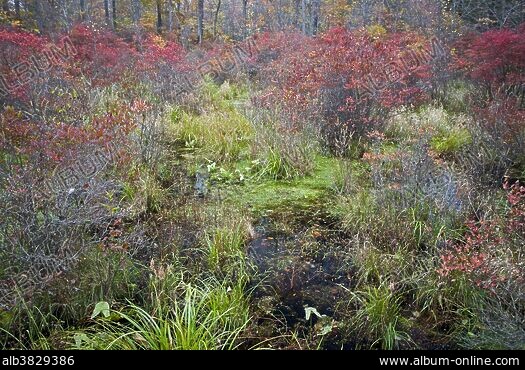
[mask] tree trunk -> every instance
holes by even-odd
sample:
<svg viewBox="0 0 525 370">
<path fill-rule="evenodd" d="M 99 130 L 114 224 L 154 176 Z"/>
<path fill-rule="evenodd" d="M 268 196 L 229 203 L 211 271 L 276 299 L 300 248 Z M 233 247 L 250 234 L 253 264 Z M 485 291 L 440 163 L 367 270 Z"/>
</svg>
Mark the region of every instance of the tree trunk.
<svg viewBox="0 0 525 370">
<path fill-rule="evenodd" d="M 283 19 L 285 11 L 286 10 L 282 10 L 283 8 L 282 0 L 279 0 L 275 2 L 276 9 L 275 13 L 277 17 L 277 29 L 279 30 L 283 29 Z M 272 23 L 274 23 L 273 21 L 272 19 Z"/>
<path fill-rule="evenodd" d="M 109 4 L 109 0 L 104 0 L 104 9 L 105 13 L 106 23 L 108 26 L 110 23 L 110 17 Z"/>
<path fill-rule="evenodd" d="M 243 7 L 242 11 L 243 15 L 243 34 L 244 38 L 246 38 L 248 34 L 248 14 L 247 10 L 248 4 L 248 0 L 243 0 Z"/>
<path fill-rule="evenodd" d="M 300 12 L 300 8 L 301 0 L 294 0 L 294 9 L 293 24 L 295 28 L 298 28 L 299 24 Z"/>
<path fill-rule="evenodd" d="M 20 19 L 20 0 L 15 0 L 15 10 L 16 18 L 19 19 Z"/>
<path fill-rule="evenodd" d="M 157 29 L 157 33 L 162 33 L 162 28 L 163 24 L 162 19 L 162 1 L 160 0 L 156 0 L 157 21 L 156 24 Z"/>
<path fill-rule="evenodd" d="M 306 0 L 301 0 L 301 7 L 302 25 L 301 29 L 304 34 L 308 33 L 307 32 L 306 23 Z"/>
<path fill-rule="evenodd" d="M 217 35 L 217 28 L 218 18 L 220 10 L 221 4 L 221 0 L 218 0 L 218 1 L 215 13 L 214 12 L 214 16 L 213 33 L 215 39 Z"/>
<path fill-rule="evenodd" d="M 176 7 L 173 12 L 174 24 L 175 29 L 179 32 L 179 36 L 181 36 L 182 28 L 182 23 L 183 23 L 179 17 L 181 13 L 181 5 L 182 7 L 181 1 L 179 1 L 176 3 Z"/>
<path fill-rule="evenodd" d="M 112 23 L 113 29 L 116 29 L 117 27 L 117 15 L 116 4 L 116 0 L 112 0 Z"/>
<path fill-rule="evenodd" d="M 44 13 L 42 6 L 42 1 L 36 0 L 34 0 L 32 6 L 33 4 L 33 9 L 37 24 L 38 28 L 41 32 L 45 30 Z"/>
<path fill-rule="evenodd" d="M 198 19 L 198 41 L 201 45 L 204 37 L 204 0 L 198 0 L 198 7 L 197 11 L 198 13 L 197 17 Z"/>
<path fill-rule="evenodd" d="M 174 12 L 173 5 L 173 0 L 168 0 L 168 32 L 170 32 L 170 34 L 173 30 L 173 10 Z"/>
<path fill-rule="evenodd" d="M 140 24 L 141 12 L 141 1 L 139 0 L 132 0 L 132 16 L 133 22 L 135 27 L 138 28 Z"/>
<path fill-rule="evenodd" d="M 79 0 L 80 10 L 80 12 L 79 17 L 81 21 L 83 21 L 85 20 L 86 10 L 86 5 L 85 0 Z"/>
<path fill-rule="evenodd" d="M 321 4 L 321 0 L 313 0 L 311 12 L 312 12 L 311 33 L 312 35 L 316 35 L 318 31 Z"/>
</svg>

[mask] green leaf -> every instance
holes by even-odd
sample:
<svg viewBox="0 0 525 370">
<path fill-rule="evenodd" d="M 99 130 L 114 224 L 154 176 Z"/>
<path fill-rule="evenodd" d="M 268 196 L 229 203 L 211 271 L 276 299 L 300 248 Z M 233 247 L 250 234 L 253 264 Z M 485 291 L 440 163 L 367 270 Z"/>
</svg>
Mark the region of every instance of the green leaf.
<svg viewBox="0 0 525 370">
<path fill-rule="evenodd" d="M 310 319 L 312 313 L 313 314 L 315 315 L 319 318 L 321 318 L 325 316 L 326 315 L 321 315 L 316 309 L 316 308 L 306 306 L 304 309 L 305 309 L 305 319 L 308 320 Z"/>
<path fill-rule="evenodd" d="M 76 348 L 81 348 L 83 342 L 89 342 L 89 338 L 88 337 L 85 333 L 77 333 L 74 335 L 74 339 Z"/>
<path fill-rule="evenodd" d="M 331 320 L 321 327 L 319 333 L 316 335 L 321 336 L 323 336 L 328 334 L 332 332 L 333 328 L 333 324 L 332 320 Z"/>
<path fill-rule="evenodd" d="M 107 319 L 110 315 L 110 306 L 108 302 L 102 301 L 98 303 L 97 303 L 95 307 L 91 316 L 91 320 L 97 317 L 101 314 Z"/>
</svg>

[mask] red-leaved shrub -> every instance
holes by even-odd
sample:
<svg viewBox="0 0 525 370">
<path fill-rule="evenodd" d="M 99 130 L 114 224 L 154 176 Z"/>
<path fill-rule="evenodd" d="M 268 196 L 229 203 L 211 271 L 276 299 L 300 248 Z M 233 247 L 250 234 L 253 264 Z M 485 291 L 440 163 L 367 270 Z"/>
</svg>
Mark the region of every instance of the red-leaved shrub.
<svg viewBox="0 0 525 370">
<path fill-rule="evenodd" d="M 295 42 L 298 37 L 291 34 L 295 47 L 288 49 L 279 47 L 278 42 L 283 39 L 281 33 L 275 35 L 275 45 L 270 43 L 268 35 L 259 39 L 259 59 L 263 58 L 262 74 L 268 85 L 266 89 L 259 97 L 259 103 L 266 106 L 279 105 L 291 114 L 293 122 L 300 123 L 306 120 L 324 121 L 328 123 L 321 128 L 329 144 L 336 137 L 341 137 L 341 129 L 360 134 L 365 133 L 383 122 L 385 115 L 390 109 L 401 105 L 418 104 L 426 99 L 429 85 L 429 63 L 432 57 L 430 50 L 430 41 L 411 33 L 398 33 L 376 36 L 362 30 L 351 31 L 344 28 L 335 28 L 317 38 L 303 40 L 299 43 Z"/>
<path fill-rule="evenodd" d="M 468 229 L 466 234 L 465 241 L 444 252 L 441 256 L 441 265 L 437 272 L 443 278 L 452 279 L 458 276 L 457 274 L 465 274 L 470 281 L 477 286 L 496 294 L 520 294 L 525 278 L 525 264 L 520 256 L 520 251 L 525 241 L 525 187 L 517 182 L 510 186 L 507 181 L 504 186 L 507 192 L 508 209 L 503 217 L 477 222 L 471 222 L 467 224 Z"/>
<path fill-rule="evenodd" d="M 492 30 L 479 34 L 469 35 L 460 40 L 456 48 L 458 52 L 455 57 L 455 64 L 456 68 L 464 72 L 467 77 L 476 82 L 484 85 L 494 92 L 502 87 L 507 87 L 519 85 L 525 83 L 525 33 L 519 29 L 516 30 L 506 29 L 500 30 Z"/>
</svg>

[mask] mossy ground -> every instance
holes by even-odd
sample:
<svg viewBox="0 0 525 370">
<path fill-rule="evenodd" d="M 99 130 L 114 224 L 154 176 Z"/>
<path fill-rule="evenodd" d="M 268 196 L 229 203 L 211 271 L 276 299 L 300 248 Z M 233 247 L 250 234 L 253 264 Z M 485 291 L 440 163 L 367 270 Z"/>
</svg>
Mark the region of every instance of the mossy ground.
<svg viewBox="0 0 525 370">
<path fill-rule="evenodd" d="M 300 213 L 313 207 L 319 207 L 330 195 L 333 190 L 336 178 L 337 163 L 336 159 L 318 155 L 315 160 L 315 167 L 311 175 L 289 181 L 279 180 L 247 180 L 244 185 L 230 188 L 227 191 L 227 200 L 231 201 L 240 206 L 249 208 L 257 216 L 265 216 L 278 213 Z"/>
</svg>

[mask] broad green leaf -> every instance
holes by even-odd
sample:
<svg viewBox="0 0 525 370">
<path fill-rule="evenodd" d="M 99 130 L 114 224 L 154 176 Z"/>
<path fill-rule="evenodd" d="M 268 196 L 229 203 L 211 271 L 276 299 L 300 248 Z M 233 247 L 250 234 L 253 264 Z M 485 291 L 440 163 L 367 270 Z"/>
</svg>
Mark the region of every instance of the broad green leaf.
<svg viewBox="0 0 525 370">
<path fill-rule="evenodd" d="M 74 339 L 76 347 L 77 348 L 81 348 L 83 342 L 89 342 L 89 340 L 88 336 L 84 333 L 77 333 L 74 335 Z"/>
<path fill-rule="evenodd" d="M 305 319 L 308 320 L 310 319 L 311 315 L 312 314 L 316 315 L 319 318 L 321 318 L 325 316 L 326 315 L 321 315 L 317 310 L 316 308 L 306 306 L 304 309 L 305 309 Z"/>
<path fill-rule="evenodd" d="M 329 334 L 333 329 L 333 324 L 330 320 L 330 322 L 323 326 L 322 327 L 320 331 L 317 335 L 319 336 L 323 336 Z"/>
<path fill-rule="evenodd" d="M 95 307 L 91 316 L 91 320 L 97 317 L 101 314 L 107 319 L 110 315 L 110 307 L 108 302 L 102 301 L 98 303 L 97 303 Z"/>
</svg>

